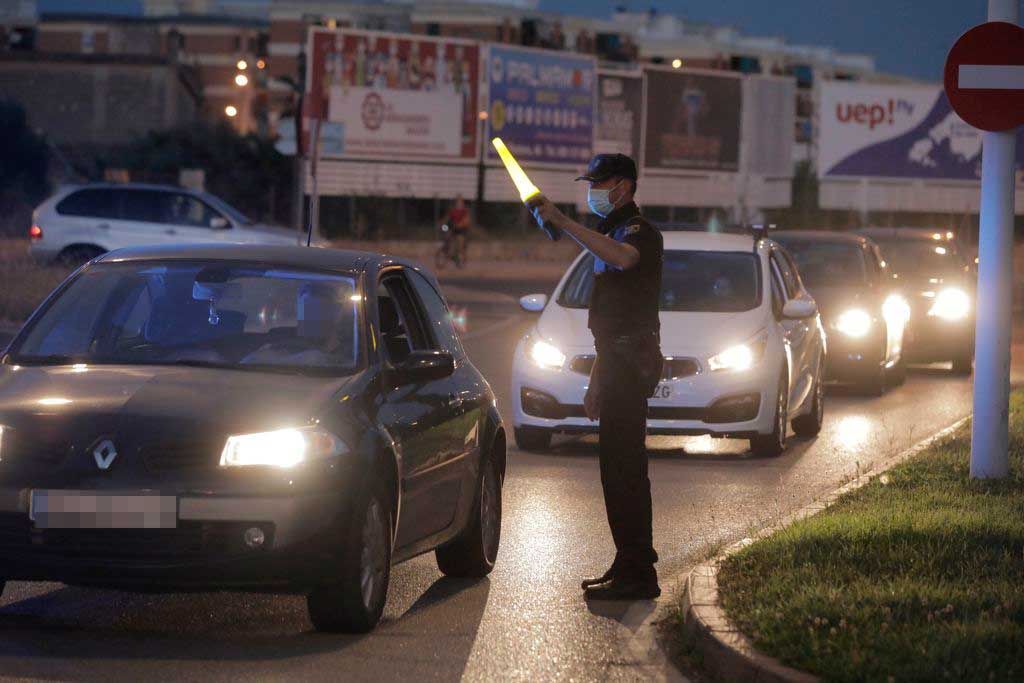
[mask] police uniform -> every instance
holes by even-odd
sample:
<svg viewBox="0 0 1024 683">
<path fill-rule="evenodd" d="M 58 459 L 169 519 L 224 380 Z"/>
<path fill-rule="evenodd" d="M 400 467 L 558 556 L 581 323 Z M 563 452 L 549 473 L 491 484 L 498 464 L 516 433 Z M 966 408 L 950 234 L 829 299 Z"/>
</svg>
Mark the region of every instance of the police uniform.
<svg viewBox="0 0 1024 683">
<path fill-rule="evenodd" d="M 619 269 L 595 257 L 595 279 L 589 311 L 589 324 L 598 354 L 597 375 L 600 402 L 599 451 L 601 478 L 608 519 L 616 549 L 616 557 L 612 569 L 603 578 L 584 583 L 592 586 L 611 579 L 639 583 L 657 592 L 657 578 L 654 565 L 658 558 L 652 543 L 652 508 L 646 444 L 647 401 L 653 394 L 661 375 L 663 359 L 660 348 L 659 302 L 663 254 L 663 240 L 660 232 L 643 218 L 637 205 L 631 202 L 614 210 L 600 222 L 598 230 L 618 241 L 633 246 L 639 253 L 639 263 L 628 269 Z M 635 165 L 629 157 L 613 156 L 628 160 L 626 177 L 636 178 Z M 620 164 L 603 164 L 597 157 L 590 167 L 611 166 L 617 170 Z M 593 173 L 583 179 L 594 179 Z"/>
</svg>

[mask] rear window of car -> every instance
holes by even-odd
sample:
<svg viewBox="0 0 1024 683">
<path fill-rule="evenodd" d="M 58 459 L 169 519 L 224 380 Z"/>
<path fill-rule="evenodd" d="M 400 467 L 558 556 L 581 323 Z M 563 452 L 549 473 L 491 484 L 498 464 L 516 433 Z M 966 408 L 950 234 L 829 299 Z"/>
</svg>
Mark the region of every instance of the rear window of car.
<svg viewBox="0 0 1024 683">
<path fill-rule="evenodd" d="M 796 262 L 801 279 L 808 288 L 827 286 L 863 286 L 867 280 L 867 266 L 863 249 L 859 244 L 851 243 L 793 239 L 784 239 L 779 241 Z"/>
<path fill-rule="evenodd" d="M 760 257 L 750 252 L 683 251 L 673 250 L 664 252 L 664 259 L 659 307 L 662 312 L 740 312 L 754 309 L 762 302 Z M 588 308 L 594 284 L 593 257 L 587 254 L 576 266 L 559 295 L 558 304 L 570 308 Z"/>
<path fill-rule="evenodd" d="M 117 218 L 117 209 L 114 192 L 106 189 L 85 189 L 73 192 L 56 204 L 56 212 L 62 215 L 101 218 Z"/>
</svg>

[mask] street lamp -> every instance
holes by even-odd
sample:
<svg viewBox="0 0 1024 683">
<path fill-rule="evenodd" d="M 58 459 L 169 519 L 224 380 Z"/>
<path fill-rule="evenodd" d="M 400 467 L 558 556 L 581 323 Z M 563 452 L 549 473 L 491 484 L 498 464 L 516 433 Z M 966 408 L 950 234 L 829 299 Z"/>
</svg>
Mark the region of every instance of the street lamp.
<svg viewBox="0 0 1024 683">
<path fill-rule="evenodd" d="M 244 74 L 239 73 L 235 77 L 235 82 L 237 86 L 243 87 L 248 84 L 248 77 Z"/>
<path fill-rule="evenodd" d="M 677 58 L 672 61 L 672 67 L 676 69 L 677 69 L 681 68 L 682 64 L 682 60 L 678 58 Z"/>
<path fill-rule="evenodd" d="M 227 105 L 224 110 L 224 111 L 227 116 L 232 118 L 236 116 L 238 112 L 237 108 L 233 105 Z"/>
</svg>

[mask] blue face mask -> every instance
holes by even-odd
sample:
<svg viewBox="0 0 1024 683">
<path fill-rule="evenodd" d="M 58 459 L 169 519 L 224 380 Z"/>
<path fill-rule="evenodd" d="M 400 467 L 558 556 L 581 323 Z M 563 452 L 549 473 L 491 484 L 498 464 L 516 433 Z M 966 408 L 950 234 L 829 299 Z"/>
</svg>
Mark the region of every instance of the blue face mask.
<svg viewBox="0 0 1024 683">
<path fill-rule="evenodd" d="M 591 211 L 602 218 L 608 216 L 615 208 L 615 204 L 611 201 L 610 196 L 611 191 L 617 188 L 617 183 L 612 189 L 597 189 L 591 186 L 588 191 L 588 205 Z"/>
</svg>

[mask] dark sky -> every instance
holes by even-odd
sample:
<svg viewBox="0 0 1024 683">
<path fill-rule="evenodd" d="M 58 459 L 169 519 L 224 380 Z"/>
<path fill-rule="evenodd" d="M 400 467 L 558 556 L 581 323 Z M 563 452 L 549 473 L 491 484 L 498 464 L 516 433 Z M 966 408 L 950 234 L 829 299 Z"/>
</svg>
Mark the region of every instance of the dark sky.
<svg viewBox="0 0 1024 683">
<path fill-rule="evenodd" d="M 609 17 L 616 5 L 625 5 L 636 11 L 645 11 L 653 6 L 664 12 L 679 13 L 696 21 L 731 25 L 750 35 L 781 36 L 794 43 L 832 46 L 847 52 L 864 52 L 875 55 L 879 69 L 938 82 L 947 50 L 961 33 L 986 19 L 987 0 L 650 0 L 627 2 L 620 0 L 539 0 L 542 9 L 570 14 Z M 39 0 L 40 10 L 62 11 L 107 9 L 137 13 L 142 0 Z"/>
<path fill-rule="evenodd" d="M 788 42 L 830 46 L 849 52 L 863 52 L 875 55 L 878 69 L 939 82 L 946 53 L 958 36 L 974 25 L 984 22 L 987 16 L 987 0 L 647 0 L 640 2 L 589 0 L 541 0 L 542 9 L 564 13 L 608 17 L 616 5 L 625 5 L 633 11 L 644 11 L 654 6 L 660 11 L 680 14 L 696 21 L 731 25 L 748 34 L 784 37 Z"/>
</svg>

